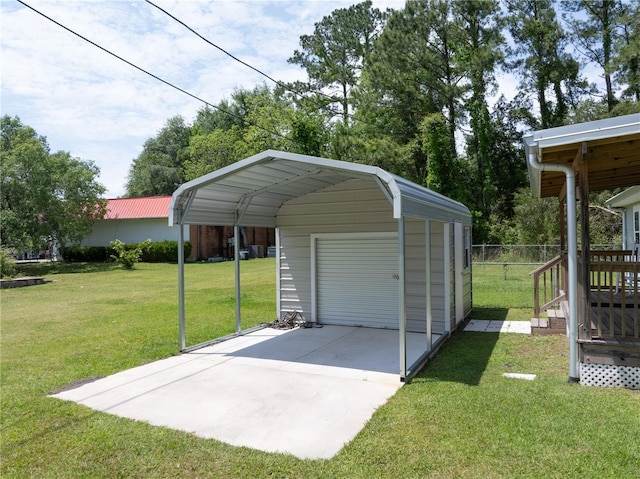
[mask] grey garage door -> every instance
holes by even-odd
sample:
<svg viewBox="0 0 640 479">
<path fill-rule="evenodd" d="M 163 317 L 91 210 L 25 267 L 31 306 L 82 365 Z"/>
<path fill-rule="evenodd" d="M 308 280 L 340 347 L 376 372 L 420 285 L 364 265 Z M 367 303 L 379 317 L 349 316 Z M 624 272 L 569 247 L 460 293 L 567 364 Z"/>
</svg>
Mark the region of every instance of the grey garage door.
<svg viewBox="0 0 640 479">
<path fill-rule="evenodd" d="M 398 309 L 397 250 L 397 235 L 364 233 L 359 237 L 328 236 L 316 238 L 316 304 L 318 321 L 323 324 L 350 325 L 398 329 Z"/>
</svg>

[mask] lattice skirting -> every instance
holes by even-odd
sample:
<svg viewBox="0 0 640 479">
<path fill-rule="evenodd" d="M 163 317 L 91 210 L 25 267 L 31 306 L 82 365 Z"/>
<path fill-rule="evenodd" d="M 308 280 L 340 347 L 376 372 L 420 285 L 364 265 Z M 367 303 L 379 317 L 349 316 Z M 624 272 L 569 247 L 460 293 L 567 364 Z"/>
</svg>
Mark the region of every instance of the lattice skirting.
<svg viewBox="0 0 640 479">
<path fill-rule="evenodd" d="M 589 386 L 610 387 L 621 387 L 629 389 L 640 389 L 640 367 L 580 363 L 580 384 Z"/>
</svg>

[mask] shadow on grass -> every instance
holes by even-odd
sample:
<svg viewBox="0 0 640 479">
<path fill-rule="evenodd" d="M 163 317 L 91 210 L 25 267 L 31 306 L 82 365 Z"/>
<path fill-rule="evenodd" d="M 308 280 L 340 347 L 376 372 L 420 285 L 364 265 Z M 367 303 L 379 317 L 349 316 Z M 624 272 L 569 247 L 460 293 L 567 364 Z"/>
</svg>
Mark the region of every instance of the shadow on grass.
<svg viewBox="0 0 640 479">
<path fill-rule="evenodd" d="M 40 263 L 34 263 L 18 264 L 17 268 L 21 275 L 30 276 L 42 276 L 60 274 L 85 273 L 105 272 L 113 270 L 119 267 L 115 262 L 106 263 L 92 262 L 80 262 L 76 263 L 58 262 L 44 262 Z"/>
<path fill-rule="evenodd" d="M 490 307 L 474 307 L 471 316 L 473 319 L 484 320 L 491 320 L 506 321 L 508 314 L 509 310 L 508 308 Z"/>
<path fill-rule="evenodd" d="M 455 382 L 473 386 L 478 385 L 486 369 L 499 337 L 499 332 L 475 332 L 459 330 L 453 333 L 447 342 L 433 359 L 428 363 L 423 371 L 411 381 L 416 382 L 425 382 L 438 381 Z M 505 320 L 508 309 L 500 308 L 474 308 L 473 319 Z"/>
</svg>

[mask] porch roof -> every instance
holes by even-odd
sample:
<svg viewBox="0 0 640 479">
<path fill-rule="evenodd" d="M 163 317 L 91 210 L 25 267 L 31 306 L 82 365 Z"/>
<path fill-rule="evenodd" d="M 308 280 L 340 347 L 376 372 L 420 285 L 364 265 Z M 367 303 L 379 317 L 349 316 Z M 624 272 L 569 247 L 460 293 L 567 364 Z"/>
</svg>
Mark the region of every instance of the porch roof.
<svg viewBox="0 0 640 479">
<path fill-rule="evenodd" d="M 277 227 L 277 215 L 282 204 L 291 199 L 352 179 L 369 179 L 375 181 L 388 198 L 392 206 L 394 218 L 409 216 L 444 221 L 459 221 L 465 224 L 471 224 L 471 215 L 467 207 L 451 199 L 377 167 L 273 150 L 268 150 L 191 181 L 181 186 L 174 192 L 169 209 L 169 225 L 186 224 L 232 225 L 268 227 Z"/>
<path fill-rule="evenodd" d="M 611 208 L 623 208 L 640 203 L 640 186 L 636 185 L 638 186 L 633 186 L 612 197 L 605 201 L 606 205 Z"/>
<path fill-rule="evenodd" d="M 535 154 L 539 162 L 561 164 L 578 168 L 575 161 L 582 149 L 582 145 L 586 143 L 586 153 L 583 160 L 587 163 L 589 192 L 618 187 L 627 187 L 640 184 L 640 113 L 537 131 L 524 137 L 526 155 Z M 565 184 L 565 177 L 564 173 L 536 170 L 529 165 L 529 175 L 532 192 L 535 197 L 560 196 Z"/>
</svg>

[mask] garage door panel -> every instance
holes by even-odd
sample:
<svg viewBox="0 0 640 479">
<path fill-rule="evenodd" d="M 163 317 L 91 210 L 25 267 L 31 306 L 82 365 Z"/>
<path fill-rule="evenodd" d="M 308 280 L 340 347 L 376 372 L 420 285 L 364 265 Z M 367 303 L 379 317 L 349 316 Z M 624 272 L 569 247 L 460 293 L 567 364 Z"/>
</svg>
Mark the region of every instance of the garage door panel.
<svg viewBox="0 0 640 479">
<path fill-rule="evenodd" d="M 316 240 L 317 313 L 319 322 L 327 324 L 354 325 L 398 329 L 398 281 L 393 275 L 397 275 L 397 236 L 368 234 L 360 238 L 343 238 L 321 237 Z"/>
</svg>

